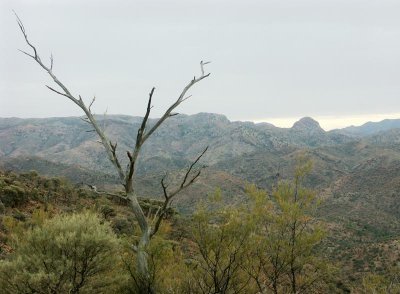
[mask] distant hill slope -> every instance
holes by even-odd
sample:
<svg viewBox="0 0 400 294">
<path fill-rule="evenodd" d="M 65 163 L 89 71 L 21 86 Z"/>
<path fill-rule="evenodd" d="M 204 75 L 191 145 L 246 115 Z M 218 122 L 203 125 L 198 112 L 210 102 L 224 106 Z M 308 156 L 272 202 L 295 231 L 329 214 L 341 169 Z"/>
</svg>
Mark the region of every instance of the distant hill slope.
<svg viewBox="0 0 400 294">
<path fill-rule="evenodd" d="M 183 170 L 207 145 L 209 149 L 201 162 L 216 171 L 222 171 L 265 188 L 270 188 L 276 180 L 278 174 L 280 178 L 289 176 L 296 154 L 306 151 L 314 161 L 316 168 L 310 182 L 314 187 L 323 188 L 345 175 L 352 172 L 353 167 L 370 158 L 385 154 L 396 157 L 400 149 L 400 129 L 391 129 L 363 137 L 355 136 L 354 126 L 352 134 L 346 134 L 348 130 L 325 132 L 313 118 L 302 118 L 290 128 L 278 128 L 266 123 L 256 124 L 249 122 L 231 122 L 223 115 L 203 113 L 189 116 L 181 115 L 170 118 L 145 144 L 139 160 L 138 173 L 140 178 L 160 176 L 167 172 Z M 76 182 L 82 178 L 86 181 L 110 184 L 117 183 L 114 170 L 106 157 L 102 146 L 97 141 L 96 133 L 90 132 L 90 126 L 76 117 L 31 119 L 7 118 L 0 118 L 0 161 L 6 167 L 18 170 L 37 169 L 44 174 L 56 173 L 67 177 Z M 126 151 L 133 148 L 136 131 L 141 122 L 141 118 L 122 115 L 109 115 L 105 121 L 102 116 L 98 118 L 100 125 L 104 126 L 111 140 L 118 143 L 118 152 L 123 164 L 126 164 Z M 374 122 L 374 129 L 381 130 L 396 125 L 395 120 L 389 125 L 386 120 L 380 124 Z M 148 122 L 152 124 L 156 121 L 152 119 Z M 160 184 L 155 182 L 153 186 Z"/>
<path fill-rule="evenodd" d="M 245 188 L 248 181 L 270 191 L 278 180 L 291 177 L 293 166 L 297 155 L 306 153 L 314 162 L 314 170 L 306 184 L 316 189 L 324 200 L 318 216 L 327 223 L 333 233 L 328 242 L 332 250 L 332 256 L 340 256 L 344 260 L 352 260 L 346 264 L 361 273 L 367 268 L 372 269 L 393 263 L 396 256 L 392 253 L 377 255 L 373 253 L 390 247 L 400 236 L 400 216 L 398 203 L 400 203 L 400 130 L 396 120 L 325 132 L 313 118 L 304 118 L 295 123 L 292 128 L 278 128 L 266 123 L 256 124 L 249 122 L 231 122 L 224 115 L 202 113 L 195 115 L 182 115 L 170 118 L 146 143 L 140 156 L 136 189 L 139 196 L 162 197 L 160 181 L 167 171 L 172 186 L 187 165 L 208 145 L 209 149 L 202 161 L 207 167 L 197 182 L 177 198 L 176 205 L 181 212 L 192 212 L 200 200 L 204 200 L 219 187 L 222 192 L 224 201 L 231 203 L 246 201 Z M 42 174 L 67 177 L 76 183 L 94 184 L 116 189 L 119 185 L 113 168 L 109 163 L 102 147 L 88 125 L 77 117 L 63 118 L 29 119 L 0 118 L 0 168 L 21 171 L 37 170 Z M 141 118 L 117 115 L 109 115 L 106 120 L 99 116 L 99 121 L 113 142 L 118 141 L 118 153 L 123 160 L 126 156 L 126 151 L 131 150 Z"/>
<path fill-rule="evenodd" d="M 340 133 L 345 134 L 362 137 L 377 134 L 377 133 L 387 131 L 392 129 L 396 129 L 400 128 L 400 119 L 386 119 L 379 122 L 368 122 L 360 126 L 352 126 L 344 128 L 340 130 L 338 130 Z"/>
<path fill-rule="evenodd" d="M 223 160 L 262 150 L 279 151 L 296 147 L 312 147 L 336 144 L 349 141 L 350 137 L 343 135 L 324 132 L 317 123 L 312 125 L 310 118 L 300 120 L 292 129 L 277 128 L 267 124 L 256 124 L 248 122 L 230 122 L 225 116 L 213 114 L 200 113 L 196 115 L 189 116 L 183 115 L 171 118 L 152 136 L 143 149 L 142 160 L 162 161 L 161 165 L 168 165 L 172 168 L 182 167 L 207 145 L 213 150 L 205 158 L 206 162 L 210 164 Z M 92 169 L 104 168 L 108 170 L 109 164 L 103 154 L 102 146 L 96 142 L 97 138 L 88 125 L 76 117 L 63 118 L 30 119 L 4 118 L 0 119 L 0 156 L 8 157 L 31 156 L 45 157 L 47 160 L 69 164 L 77 164 Z M 119 151 L 125 157 L 126 150 L 130 150 L 134 144 L 135 133 L 141 122 L 141 118 L 115 115 L 111 115 L 105 120 L 99 116 L 99 124 L 105 126 L 111 140 L 118 141 Z M 150 120 L 150 125 L 156 120 Z"/>
</svg>

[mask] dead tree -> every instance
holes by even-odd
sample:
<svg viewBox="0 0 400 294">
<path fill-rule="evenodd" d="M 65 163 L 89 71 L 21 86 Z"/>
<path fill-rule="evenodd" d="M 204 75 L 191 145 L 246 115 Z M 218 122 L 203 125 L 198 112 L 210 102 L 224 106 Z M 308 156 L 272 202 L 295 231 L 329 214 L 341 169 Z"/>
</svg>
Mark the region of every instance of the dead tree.
<svg viewBox="0 0 400 294">
<path fill-rule="evenodd" d="M 117 154 L 117 142 L 111 142 L 107 137 L 104 131 L 99 125 L 91 110 L 93 104 L 95 100 L 93 97 L 89 105 L 85 104 L 81 96 L 76 97 L 71 92 L 56 76 L 53 71 L 53 56 L 50 57 L 50 65 L 45 65 L 38 53 L 37 49 L 30 41 L 23 24 L 16 14 L 17 22 L 27 44 L 33 52 L 31 53 L 21 50 L 20 51 L 34 60 L 43 69 L 48 73 L 55 83 L 61 89 L 56 89 L 50 86 L 46 85 L 47 88 L 56 93 L 67 98 L 77 105 L 84 113 L 87 116 L 83 119 L 93 127 L 93 131 L 97 133 L 101 143 L 103 145 L 108 157 L 118 174 L 119 180 L 125 191 L 125 197 L 128 201 L 132 209 L 141 230 L 141 236 L 137 246 L 134 247 L 137 252 L 137 271 L 142 279 L 146 279 L 149 275 L 148 263 L 146 249 L 151 239 L 157 232 L 170 204 L 172 199 L 179 193 L 194 183 L 201 173 L 201 169 L 195 169 L 195 166 L 207 150 L 207 148 L 199 155 L 186 171 L 180 184 L 175 190 L 169 191 L 164 179 L 160 180 L 164 194 L 164 202 L 154 217 L 153 222 L 147 219 L 140 205 L 134 188 L 133 181 L 135 173 L 137 160 L 143 145 L 156 130 L 169 118 L 176 115 L 173 111 L 183 102 L 192 96 L 186 96 L 188 91 L 196 84 L 210 75 L 205 73 L 204 66 L 210 62 L 200 61 L 201 76 L 197 77 L 195 75 L 183 89 L 176 100 L 155 123 L 148 129 L 148 121 L 152 105 L 152 100 L 155 89 L 153 86 L 149 94 L 146 112 L 137 133 L 135 146 L 126 152 L 129 161 L 127 169 L 124 172 Z"/>
</svg>

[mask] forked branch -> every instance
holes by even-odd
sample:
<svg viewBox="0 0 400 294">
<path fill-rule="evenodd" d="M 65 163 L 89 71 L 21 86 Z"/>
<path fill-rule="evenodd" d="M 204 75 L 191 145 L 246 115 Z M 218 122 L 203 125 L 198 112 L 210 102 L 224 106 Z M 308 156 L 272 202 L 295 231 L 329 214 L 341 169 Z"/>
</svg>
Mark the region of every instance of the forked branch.
<svg viewBox="0 0 400 294">
<path fill-rule="evenodd" d="M 208 150 L 208 145 L 197 158 L 191 164 L 187 170 L 180 185 L 176 189 L 171 192 L 168 191 L 168 187 L 165 183 L 165 175 L 161 181 L 161 185 L 163 190 L 164 200 L 163 204 L 157 212 L 155 219 L 155 224 L 153 229 L 151 233 L 151 237 L 155 235 L 159 229 L 161 223 L 166 214 L 170 204 L 173 198 L 182 191 L 187 188 L 194 183 L 196 179 L 200 176 L 202 167 L 194 173 L 192 172 L 194 167 Z"/>
<path fill-rule="evenodd" d="M 93 127 L 96 132 L 100 138 L 102 144 L 105 148 L 109 159 L 113 164 L 117 171 L 122 184 L 124 185 L 125 175 L 120 165 L 118 160 L 117 155 L 109 143 L 110 141 L 106 136 L 99 126 L 95 118 L 90 109 L 94 101 L 94 98 L 88 107 L 86 106 L 82 98 L 79 95 L 79 99 L 73 96 L 67 87 L 54 75 L 53 70 L 53 58 L 51 54 L 50 61 L 50 66 L 46 66 L 42 61 L 35 46 L 30 42 L 24 26 L 18 15 L 14 12 L 17 18 L 17 22 L 27 44 L 32 49 L 34 53 L 33 55 L 21 50 L 20 51 L 35 60 L 50 76 L 56 84 L 60 87 L 62 91 L 53 88 L 49 86 L 47 86 L 50 90 L 69 99 L 75 103 L 79 107 L 83 110 L 86 115 L 88 121 Z"/>
<path fill-rule="evenodd" d="M 150 129 L 146 131 L 149 115 L 152 107 L 151 105 L 154 92 L 155 88 L 153 87 L 149 95 L 148 103 L 145 115 L 143 119 L 140 127 L 138 130 L 136 142 L 133 152 L 127 152 L 128 157 L 129 161 L 128 171 L 125 179 L 126 183 L 125 186 L 129 188 L 132 186 L 133 181 L 133 177 L 135 170 L 135 165 L 142 146 L 151 135 L 161 126 L 164 121 L 170 117 L 177 115 L 178 114 L 173 112 L 180 104 L 186 100 L 191 97 L 191 95 L 186 97 L 186 94 L 193 85 L 206 78 L 210 75 L 210 73 L 206 74 L 204 72 L 204 65 L 211 62 L 200 62 L 201 72 L 201 76 L 197 78 L 195 77 L 186 85 L 178 97 L 178 98 L 166 111 Z"/>
<path fill-rule="evenodd" d="M 185 86 L 178 98 L 167 110 L 164 114 L 147 133 L 143 136 L 142 140 L 142 144 L 148 139 L 155 130 L 157 130 L 160 125 L 168 118 L 172 116 L 177 115 L 172 113 L 172 111 L 176 108 L 184 101 L 191 97 L 192 96 L 185 97 L 190 88 L 202 80 L 210 76 L 210 73 L 206 74 L 204 74 L 204 65 L 209 63 L 211 62 L 208 62 L 204 63 L 203 61 L 200 62 L 201 72 L 201 76 L 197 78 L 195 77 Z"/>
</svg>

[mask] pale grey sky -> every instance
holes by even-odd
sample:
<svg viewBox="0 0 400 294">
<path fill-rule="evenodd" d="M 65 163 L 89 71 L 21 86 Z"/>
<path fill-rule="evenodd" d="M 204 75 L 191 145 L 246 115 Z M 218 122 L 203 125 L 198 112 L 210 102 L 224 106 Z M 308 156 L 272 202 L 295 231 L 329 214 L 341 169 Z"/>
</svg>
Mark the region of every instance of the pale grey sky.
<svg viewBox="0 0 400 294">
<path fill-rule="evenodd" d="M 233 120 L 281 120 L 306 116 L 331 118 L 343 125 L 350 124 L 354 117 L 372 118 L 378 115 L 397 116 L 400 110 L 400 0 L 267 0 L 259 1 L 245 0 L 159 1 L 85 0 L 0 0 L 0 117 L 39 117 L 81 115 L 79 109 L 69 101 L 49 91 L 43 86 L 52 82 L 34 62 L 18 52 L 16 48 L 27 49 L 11 9 L 16 11 L 24 23 L 31 41 L 36 44 L 43 59 L 54 54 L 54 72 L 74 92 L 89 100 L 96 94 L 95 111 L 143 116 L 148 93 L 152 86 L 156 87 L 153 116 L 158 116 L 177 96 L 186 82 L 199 73 L 199 63 L 201 59 L 213 61 L 208 68 L 213 76 L 198 85 L 192 92 L 193 96 L 178 110 L 183 113 L 211 112 L 224 114 Z"/>
</svg>

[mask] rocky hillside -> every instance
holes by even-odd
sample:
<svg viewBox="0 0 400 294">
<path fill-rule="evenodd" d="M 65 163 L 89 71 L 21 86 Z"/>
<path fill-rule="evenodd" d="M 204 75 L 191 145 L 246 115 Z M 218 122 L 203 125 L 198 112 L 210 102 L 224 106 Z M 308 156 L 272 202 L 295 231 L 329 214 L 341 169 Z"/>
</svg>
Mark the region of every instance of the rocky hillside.
<svg viewBox="0 0 400 294">
<path fill-rule="evenodd" d="M 386 119 L 380 122 L 368 122 L 358 127 L 352 126 L 344 128 L 345 129 L 338 130 L 338 132 L 355 136 L 361 136 L 359 137 L 366 136 L 376 134 L 376 133 L 381 132 L 387 131 L 393 129 L 400 128 L 400 119 Z"/>
<path fill-rule="evenodd" d="M 167 172 L 172 174 L 184 168 L 208 145 L 209 149 L 201 162 L 208 166 L 207 173 L 216 185 L 209 185 L 208 192 L 223 184 L 227 177 L 231 177 L 229 181 L 241 184 L 245 181 L 252 182 L 264 188 L 270 188 L 278 178 L 290 176 L 291 167 L 297 154 L 305 152 L 314 160 L 315 168 L 309 184 L 324 191 L 331 191 L 330 187 L 335 182 L 358 172 L 357 166 L 364 165 L 375 159 L 380 164 L 382 156 L 386 156 L 389 161 L 398 158 L 400 147 L 400 129 L 391 128 L 387 126 L 397 126 L 396 121 L 375 123 L 365 131 L 367 125 L 340 130 L 325 132 L 313 118 L 302 118 L 290 128 L 278 128 L 266 123 L 255 124 L 250 122 L 231 122 L 223 115 L 201 113 L 191 116 L 181 115 L 171 118 L 149 139 L 143 149 L 138 167 L 139 181 L 143 182 L 139 189 L 145 194 L 153 193 L 160 194 L 159 180 Z M 8 118 L 0 118 L 0 165 L 7 169 L 25 171 L 34 169 L 44 174 L 65 176 L 74 182 L 111 185 L 117 183 L 113 167 L 109 164 L 102 147 L 97 141 L 96 134 L 92 132 L 89 125 L 76 117 L 62 118 L 30 119 Z M 98 117 L 99 122 L 105 129 L 111 140 L 118 143 L 118 152 L 123 162 L 126 157 L 126 151 L 132 149 L 137 129 L 142 118 L 118 115 L 111 115 L 106 118 Z M 231 188 L 237 192 L 241 189 Z M 156 120 L 150 120 L 151 125 Z"/>
<path fill-rule="evenodd" d="M 243 181 L 254 182 L 266 189 L 272 185 L 277 174 L 285 176 L 290 171 L 294 156 L 306 148 L 315 160 L 316 165 L 328 168 L 322 172 L 316 172 L 312 181 L 321 186 L 325 186 L 336 176 L 340 175 L 344 167 L 329 164 L 330 161 L 339 161 L 331 155 L 321 153 L 318 148 L 342 145 L 352 141 L 353 137 L 333 132 L 326 132 L 312 118 L 304 118 L 295 123 L 291 129 L 278 128 L 266 123 L 256 124 L 249 122 L 231 122 L 223 115 L 201 113 L 193 116 L 181 115 L 170 119 L 151 137 L 144 147 L 138 167 L 139 181 L 144 178 L 143 193 L 154 193 L 161 195 L 159 180 L 166 171 L 170 172 L 178 171 L 185 167 L 208 145 L 209 149 L 203 159 L 203 164 L 208 166 L 207 172 L 214 181 L 216 185 L 208 185 L 207 193 L 224 184 L 227 177 L 232 177 L 229 181 L 240 183 L 243 188 Z M 117 182 L 113 168 L 106 157 L 103 148 L 97 141 L 96 135 L 85 122 L 75 117 L 67 118 L 23 119 L 14 118 L 0 119 L 0 163 L 4 168 L 21 171 L 34 169 L 44 174 L 65 176 L 75 182 L 82 182 L 94 184 L 112 184 Z M 99 117 L 99 123 L 104 126 L 111 140 L 118 143 L 118 152 L 123 162 L 126 157 L 126 151 L 133 147 L 136 131 L 141 122 L 141 118 L 135 117 L 111 115 L 106 118 Z M 241 189 L 231 188 L 237 192 Z M 150 124 L 156 121 L 151 119 Z"/>
<path fill-rule="evenodd" d="M 230 203 L 245 201 L 245 187 L 248 181 L 268 190 L 280 179 L 290 177 L 296 156 L 304 152 L 314 161 L 314 170 L 307 183 L 316 189 L 324 200 L 319 215 L 331 229 L 332 235 L 328 242 L 333 256 L 339 256 L 343 259 L 351 259 L 346 264 L 355 273 L 367 270 L 382 270 L 400 257 L 389 250 L 400 236 L 400 133 L 398 121 L 388 121 L 326 132 L 312 118 L 304 118 L 295 123 L 292 128 L 278 128 L 266 123 L 256 124 L 249 122 L 231 122 L 222 115 L 201 113 L 193 116 L 182 115 L 171 118 L 146 143 L 141 154 L 137 180 L 137 191 L 141 196 L 162 197 L 160 180 L 168 171 L 168 180 L 173 183 L 182 170 L 208 145 L 209 150 L 201 163 L 207 166 L 198 181 L 181 195 L 175 204 L 180 211 L 189 212 L 195 208 L 198 201 L 207 199 L 207 195 L 220 188 L 225 201 Z M 117 180 L 100 144 L 88 125 L 77 117 L 63 118 L 29 119 L 7 118 L 0 119 L 0 168 L 7 170 L 24 171 L 35 170 L 45 175 L 66 177 L 76 184 L 95 184 L 117 189 Z M 141 121 L 139 117 L 114 115 L 98 119 L 113 142 L 118 140 L 118 148 L 121 159 L 133 147 L 136 132 Z"/>
<path fill-rule="evenodd" d="M 210 151 L 205 158 L 207 164 L 214 164 L 223 160 L 235 158 L 242 155 L 261 151 L 278 152 L 291 150 L 295 147 L 315 147 L 342 143 L 350 141 L 350 136 L 323 131 L 318 123 L 310 118 L 304 118 L 294 124 L 293 128 L 287 129 L 278 128 L 268 124 L 256 124 L 248 122 L 230 122 L 225 116 L 213 114 L 200 113 L 196 115 L 188 116 L 183 115 L 172 118 L 163 125 L 146 144 L 143 150 L 142 159 L 148 163 L 141 165 L 141 171 L 157 169 L 157 165 L 173 169 L 182 167 L 206 146 L 210 146 Z M 27 119 L 10 118 L 0 119 L 0 156 L 10 158 L 32 156 L 41 157 L 56 163 L 75 164 L 95 170 L 100 169 L 108 170 L 109 166 L 100 144 L 96 143 L 96 135 L 85 122 L 75 117 L 67 118 Z M 119 149 L 122 155 L 134 145 L 136 131 L 141 121 L 139 117 L 119 116 L 108 116 L 106 120 L 99 116 L 99 123 L 104 126 L 111 140 L 118 141 Z M 150 120 L 151 125 L 155 120 Z"/>
</svg>

